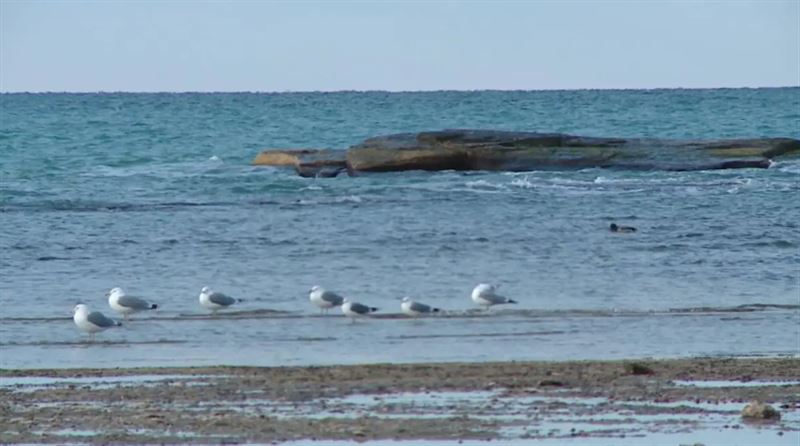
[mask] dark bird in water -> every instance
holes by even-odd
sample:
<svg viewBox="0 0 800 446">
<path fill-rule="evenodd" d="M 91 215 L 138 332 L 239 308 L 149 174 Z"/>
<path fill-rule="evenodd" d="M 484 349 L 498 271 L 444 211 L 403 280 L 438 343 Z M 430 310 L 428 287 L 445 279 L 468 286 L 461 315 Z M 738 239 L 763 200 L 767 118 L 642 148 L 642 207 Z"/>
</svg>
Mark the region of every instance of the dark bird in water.
<svg viewBox="0 0 800 446">
<path fill-rule="evenodd" d="M 609 227 L 609 228 L 611 232 L 630 233 L 635 232 L 638 230 L 634 227 L 630 226 L 624 226 L 618 225 L 615 223 L 611 223 Z"/>
</svg>

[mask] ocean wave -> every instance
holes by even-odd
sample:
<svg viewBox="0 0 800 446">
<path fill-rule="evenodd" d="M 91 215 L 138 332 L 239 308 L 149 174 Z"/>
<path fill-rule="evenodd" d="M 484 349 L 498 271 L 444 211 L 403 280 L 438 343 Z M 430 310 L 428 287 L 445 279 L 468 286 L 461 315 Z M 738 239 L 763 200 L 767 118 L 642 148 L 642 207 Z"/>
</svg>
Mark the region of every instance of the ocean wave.
<svg viewBox="0 0 800 446">
<path fill-rule="evenodd" d="M 781 172 L 789 173 L 794 174 L 800 174 L 800 160 L 789 160 L 785 161 L 777 161 L 772 168 Z"/>
<path fill-rule="evenodd" d="M 784 248 L 795 248 L 800 246 L 797 241 L 787 240 L 777 239 L 779 240 L 771 240 L 755 242 L 747 242 L 742 244 L 741 246 L 746 247 L 750 247 L 757 248 L 761 247 Z"/>
<path fill-rule="evenodd" d="M 293 203 L 302 206 L 327 205 L 348 204 L 359 204 L 364 202 L 364 198 L 358 195 L 346 195 L 342 196 L 338 196 L 329 198 L 315 199 L 298 199 Z"/>
<path fill-rule="evenodd" d="M 363 198 L 357 195 L 346 195 L 348 196 L 336 197 L 334 200 L 335 203 L 361 203 L 363 202 Z"/>
<path fill-rule="evenodd" d="M 83 260 L 91 260 L 91 257 L 64 257 L 48 255 L 36 257 L 36 261 L 52 261 Z"/>
<path fill-rule="evenodd" d="M 112 347 L 123 345 L 154 345 L 177 344 L 184 344 L 190 341 L 182 340 L 159 339 L 157 340 L 119 341 L 103 340 L 88 342 L 84 340 L 66 341 L 34 341 L 28 342 L 22 341 L 0 342 L 0 347 L 38 347 L 57 346 Z"/>
<path fill-rule="evenodd" d="M 56 211 L 83 212 L 145 212 L 163 210 L 172 210 L 184 208 L 205 207 L 216 207 L 236 205 L 236 202 L 194 202 L 186 201 L 143 203 L 126 203 L 83 200 L 48 200 L 34 202 L 5 204 L 0 206 L 0 212 L 39 212 Z"/>
<path fill-rule="evenodd" d="M 684 193 L 697 194 L 709 189 L 726 188 L 726 192 L 733 193 L 739 192 L 741 188 L 750 187 L 755 184 L 752 178 L 742 178 L 726 179 L 710 178 L 706 180 L 694 178 L 665 176 L 653 177 L 619 177 L 598 175 L 591 178 L 577 178 L 565 176 L 538 176 L 529 173 L 525 175 L 515 174 L 508 185 L 516 189 L 529 190 L 541 190 L 564 191 L 571 195 L 576 194 L 582 195 L 605 194 L 632 194 L 650 191 L 683 189 Z"/>
<path fill-rule="evenodd" d="M 519 188 L 528 189 L 535 188 L 536 186 L 535 184 L 528 179 L 528 177 L 523 177 L 525 178 L 517 178 L 511 181 L 511 185 Z"/>
<path fill-rule="evenodd" d="M 479 180 L 469 181 L 464 184 L 470 189 L 480 190 L 485 191 L 501 191 L 509 189 L 505 184 L 501 183 L 495 183 L 482 179 Z"/>
<path fill-rule="evenodd" d="M 164 179 L 201 176 L 223 172 L 229 169 L 237 171 L 246 167 L 232 165 L 227 167 L 223 164 L 223 160 L 217 155 L 196 160 L 164 162 L 148 159 L 116 164 L 103 164 L 93 165 L 77 174 L 81 177 L 114 178 L 141 177 L 150 177 L 160 179 Z"/>
</svg>

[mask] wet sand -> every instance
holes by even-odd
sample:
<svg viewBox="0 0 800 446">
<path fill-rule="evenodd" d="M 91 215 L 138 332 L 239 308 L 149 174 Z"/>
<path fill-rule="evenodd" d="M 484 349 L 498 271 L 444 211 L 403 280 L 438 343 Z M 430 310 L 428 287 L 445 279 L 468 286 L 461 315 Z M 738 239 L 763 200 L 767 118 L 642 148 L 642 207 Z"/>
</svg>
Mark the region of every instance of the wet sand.
<svg viewBox="0 0 800 446">
<path fill-rule="evenodd" d="M 800 358 L 694 358 L 664 360 L 395 364 L 305 367 L 226 367 L 16 370 L 0 370 L 0 443 L 110 443 L 211 443 L 276 442 L 306 439 L 345 440 L 394 439 L 456 440 L 460 439 L 509 440 L 568 438 L 625 438 L 706 430 L 737 433 L 753 428 L 790 443 L 800 436 Z M 770 403 L 782 413 L 782 420 L 755 425 L 743 423 L 738 413 L 751 399 Z"/>
</svg>

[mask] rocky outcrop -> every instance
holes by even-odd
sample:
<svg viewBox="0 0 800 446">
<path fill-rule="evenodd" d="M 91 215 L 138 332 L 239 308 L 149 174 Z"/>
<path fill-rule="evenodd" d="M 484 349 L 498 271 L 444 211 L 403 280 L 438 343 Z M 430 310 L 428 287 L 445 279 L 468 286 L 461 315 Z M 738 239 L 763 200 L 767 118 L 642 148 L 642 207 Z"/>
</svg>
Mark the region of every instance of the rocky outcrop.
<svg viewBox="0 0 800 446">
<path fill-rule="evenodd" d="M 325 149 L 291 149 L 287 150 L 281 149 L 266 149 L 258 154 L 252 163 L 253 165 L 272 166 L 295 166 L 303 156 L 314 155 L 325 152 Z"/>
<path fill-rule="evenodd" d="M 320 149 L 297 149 L 295 150 L 266 150 L 261 152 L 253 161 L 253 165 L 270 166 L 293 166 L 298 175 L 305 177 L 334 177 L 347 169 L 345 156 L 345 152 L 340 150 Z"/>
<path fill-rule="evenodd" d="M 264 151 L 253 162 L 258 165 L 293 165 L 301 176 L 335 176 L 346 169 L 349 173 L 415 170 L 463 170 L 518 171 L 553 169 L 560 170 L 596 167 L 641 170 L 669 170 L 674 171 L 769 167 L 771 158 L 800 155 L 800 140 L 785 138 L 772 138 L 700 141 L 692 140 L 636 139 L 584 137 L 565 134 L 484 130 L 446 130 L 418 133 L 404 133 L 370 138 L 344 151 L 311 149 Z"/>
<path fill-rule="evenodd" d="M 800 153 L 800 141 L 784 138 L 709 141 L 684 141 L 652 139 L 593 138 L 562 134 L 473 130 L 447 130 L 438 132 L 406 133 L 368 139 L 346 151 L 348 166 L 353 171 L 430 170 L 493 170 L 514 171 L 600 167 L 646 170 L 700 170 L 750 167 L 765 168 L 769 166 L 768 158 Z"/>
<path fill-rule="evenodd" d="M 780 420 L 781 416 L 778 410 L 769 405 L 756 401 L 752 401 L 744 407 L 741 413 L 742 418 L 746 420 L 762 420 L 766 421 L 771 420 Z"/>
</svg>

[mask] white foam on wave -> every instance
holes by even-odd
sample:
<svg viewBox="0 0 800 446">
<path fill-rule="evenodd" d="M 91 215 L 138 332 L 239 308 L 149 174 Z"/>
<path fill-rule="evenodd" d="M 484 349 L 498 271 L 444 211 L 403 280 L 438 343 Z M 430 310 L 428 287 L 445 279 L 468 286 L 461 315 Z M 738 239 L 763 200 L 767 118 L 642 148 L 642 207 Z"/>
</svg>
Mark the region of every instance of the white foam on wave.
<svg viewBox="0 0 800 446">
<path fill-rule="evenodd" d="M 741 189 L 750 188 L 753 183 L 752 178 L 746 178 L 733 182 L 736 183 L 733 187 L 728 188 L 726 192 L 730 194 L 738 193 Z"/>
<path fill-rule="evenodd" d="M 337 197 L 334 201 L 338 203 L 344 203 L 348 202 L 357 203 L 362 203 L 363 199 L 359 196 L 355 195 L 346 195 L 348 196 Z"/>
<path fill-rule="evenodd" d="M 331 199 L 313 200 L 315 199 L 300 199 L 295 201 L 294 204 L 305 205 L 321 205 L 330 204 L 353 203 L 362 203 L 363 201 L 362 197 L 355 195 L 347 195 L 345 196 L 335 197 Z"/>
<path fill-rule="evenodd" d="M 190 177 L 194 176 L 205 175 L 215 169 L 219 169 L 219 164 L 223 162 L 218 156 L 214 155 L 206 159 L 196 159 L 189 161 L 151 162 L 121 166 L 112 166 L 103 164 L 91 167 L 78 174 L 84 177 L 104 177 L 117 178 L 140 177 L 169 178 Z"/>
<path fill-rule="evenodd" d="M 776 162 L 771 160 L 770 168 L 773 168 L 782 172 L 797 174 L 800 174 L 800 161 L 795 160 L 789 161 L 780 161 Z"/>
<path fill-rule="evenodd" d="M 600 184 L 612 182 L 612 181 L 607 178 L 602 176 L 599 176 L 594 179 L 594 183 L 596 184 Z"/>
<path fill-rule="evenodd" d="M 536 185 L 529 180 L 527 176 L 523 178 L 516 178 L 509 183 L 513 186 L 520 188 L 527 189 L 531 189 L 536 187 Z"/>
<path fill-rule="evenodd" d="M 484 190 L 488 189 L 493 190 L 506 190 L 507 186 L 503 184 L 499 183 L 493 183 L 482 179 L 480 180 L 469 181 L 464 184 L 469 188 L 474 189 L 480 189 Z"/>
</svg>

